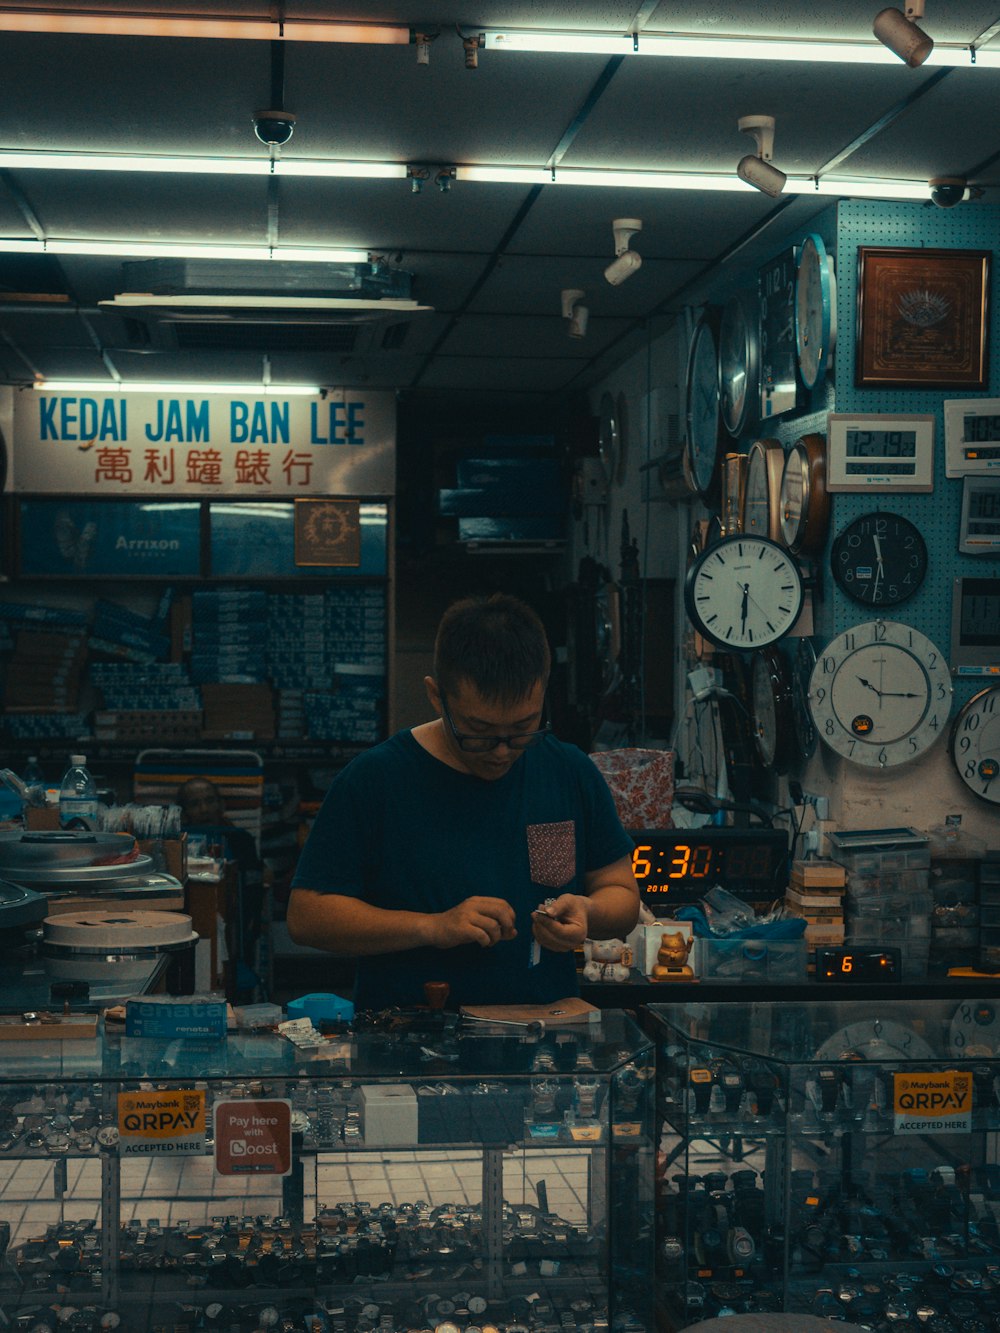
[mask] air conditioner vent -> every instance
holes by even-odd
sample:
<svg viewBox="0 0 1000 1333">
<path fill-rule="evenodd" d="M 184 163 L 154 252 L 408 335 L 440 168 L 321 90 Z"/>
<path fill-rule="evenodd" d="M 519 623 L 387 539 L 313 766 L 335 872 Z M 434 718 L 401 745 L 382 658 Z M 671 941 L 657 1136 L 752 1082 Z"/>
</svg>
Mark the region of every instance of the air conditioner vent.
<svg viewBox="0 0 1000 1333">
<path fill-rule="evenodd" d="M 177 349 L 187 351 L 212 350 L 226 350 L 276 354 L 282 352 L 349 353 L 355 350 L 363 326 L 358 324 L 329 324 L 309 321 L 298 323 L 267 323 L 262 321 L 212 320 L 201 322 L 189 318 L 171 325 Z"/>
</svg>

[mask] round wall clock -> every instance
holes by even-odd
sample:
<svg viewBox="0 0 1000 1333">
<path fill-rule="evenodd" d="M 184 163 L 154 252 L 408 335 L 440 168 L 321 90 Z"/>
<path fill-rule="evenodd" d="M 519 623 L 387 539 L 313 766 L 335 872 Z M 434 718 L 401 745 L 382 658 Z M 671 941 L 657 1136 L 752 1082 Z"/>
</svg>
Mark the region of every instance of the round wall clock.
<svg viewBox="0 0 1000 1333">
<path fill-rule="evenodd" d="M 850 1023 L 835 1032 L 817 1048 L 814 1059 L 891 1061 L 901 1059 L 936 1059 L 936 1055 L 929 1043 L 910 1027 L 894 1019 L 875 1016 Z"/>
<path fill-rule="evenodd" d="M 981 1058 L 992 1059 L 1000 1049 L 1000 1009 L 996 1000 L 966 1000 L 959 1005 L 951 1020 L 948 1039 L 949 1054 L 960 1058 L 973 1059 Z"/>
<path fill-rule="evenodd" d="M 759 337 L 756 312 L 751 310 L 745 297 L 739 294 L 732 297 L 724 306 L 719 336 L 719 384 L 722 421 L 730 435 L 738 438 L 756 414 L 759 379 Z"/>
<path fill-rule="evenodd" d="M 805 762 L 814 754 L 818 741 L 817 731 L 813 721 L 808 699 L 811 676 L 816 664 L 816 653 L 811 639 L 803 637 L 796 640 L 791 668 L 791 711 L 797 756 L 800 762 Z"/>
<path fill-rule="evenodd" d="M 794 554 L 814 555 L 825 545 L 830 515 L 830 500 L 826 488 L 826 454 L 824 437 L 817 434 L 807 434 L 794 443 L 785 460 L 780 489 L 781 539 Z"/>
<path fill-rule="evenodd" d="M 991 803 L 1000 804 L 1000 686 L 994 686 L 976 693 L 961 709 L 953 722 L 949 742 L 950 755 L 960 778 L 975 795 Z"/>
<path fill-rule="evenodd" d="M 752 659 L 750 689 L 752 734 L 759 759 L 763 766 L 780 774 L 787 772 L 792 751 L 793 734 L 791 716 L 791 676 L 784 658 L 777 648 L 771 647 L 757 651 Z"/>
<path fill-rule="evenodd" d="M 688 615 L 697 630 L 719 647 L 749 651 L 759 649 L 777 641 L 793 627 L 800 613 L 803 599 L 803 585 L 796 562 L 779 546 L 766 538 L 741 535 L 723 538 L 703 552 L 687 572 L 684 596 Z"/>
<path fill-rule="evenodd" d="M 604 392 L 601 397 L 599 415 L 598 453 L 608 483 L 615 477 L 620 445 L 619 434 L 619 426 L 615 401 L 610 392 Z"/>
<path fill-rule="evenodd" d="M 901 764 L 923 753 L 943 732 L 949 715 L 952 687 L 948 664 L 937 646 L 911 626 L 891 621 L 877 620 L 855 625 L 832 640 L 820 654 L 811 677 L 809 695 L 810 710 L 820 739 L 845 759 L 863 766 L 885 768 Z"/>
<path fill-rule="evenodd" d="M 800 253 L 795 286 L 795 321 L 796 347 L 801 378 L 808 389 L 813 388 L 827 369 L 836 341 L 836 288 L 832 262 L 821 237 L 811 233 L 805 240 Z"/>
<path fill-rule="evenodd" d="M 781 535 L 780 485 L 785 459 L 784 451 L 779 441 L 772 439 L 761 439 L 754 442 L 749 449 L 745 470 L 742 530 L 746 534 L 763 536 L 779 542 Z"/>
<path fill-rule="evenodd" d="M 687 363 L 685 402 L 686 412 L 686 435 L 684 457 L 685 475 L 692 490 L 705 498 L 714 490 L 717 483 L 717 466 L 722 435 L 720 427 L 720 399 L 716 332 L 717 322 L 714 315 L 705 313 L 695 328 Z"/>
<path fill-rule="evenodd" d="M 839 587 L 855 601 L 876 606 L 890 606 L 899 604 L 915 594 L 922 585 L 927 572 L 928 554 L 924 538 L 913 523 L 899 515 L 888 512 L 876 512 L 858 516 L 835 537 L 830 557 L 833 576 Z"/>
</svg>

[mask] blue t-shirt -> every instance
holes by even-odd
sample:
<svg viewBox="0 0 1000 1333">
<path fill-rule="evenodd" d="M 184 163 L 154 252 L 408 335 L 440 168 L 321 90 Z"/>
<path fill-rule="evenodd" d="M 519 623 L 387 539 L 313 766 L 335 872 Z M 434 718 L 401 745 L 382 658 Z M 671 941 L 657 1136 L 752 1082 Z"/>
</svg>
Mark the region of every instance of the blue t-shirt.
<svg viewBox="0 0 1000 1333">
<path fill-rule="evenodd" d="M 531 967 L 531 911 L 561 892 L 585 893 L 585 875 L 631 854 L 633 843 L 621 827 L 607 783 L 587 754 L 550 736 L 524 753 L 503 777 L 492 782 L 458 771 L 428 753 L 407 729 L 354 759 L 333 781 L 299 859 L 292 887 L 357 897 L 379 908 L 435 913 L 448 910 L 472 895 L 504 898 L 515 908 L 517 937 L 486 949 L 473 943 L 446 950 L 421 948 L 359 959 L 355 998 L 358 1009 L 424 1003 L 423 983 L 443 980 L 450 985 L 449 1003 L 546 1003 L 577 992 L 574 955 L 541 949 L 541 962 Z"/>
</svg>

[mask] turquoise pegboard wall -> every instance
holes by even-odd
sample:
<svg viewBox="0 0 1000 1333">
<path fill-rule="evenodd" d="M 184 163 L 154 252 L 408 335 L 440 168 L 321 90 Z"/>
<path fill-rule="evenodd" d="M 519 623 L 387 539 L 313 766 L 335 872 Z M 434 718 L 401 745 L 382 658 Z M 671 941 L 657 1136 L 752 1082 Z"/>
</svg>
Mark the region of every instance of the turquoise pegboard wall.
<svg viewBox="0 0 1000 1333">
<path fill-rule="evenodd" d="M 928 545 L 928 575 L 922 588 L 912 599 L 887 612 L 888 617 L 918 627 L 948 655 L 953 581 L 954 577 L 1000 575 L 999 559 L 960 555 L 957 550 L 962 490 L 962 480 L 945 477 L 943 405 L 944 399 L 997 395 L 1000 381 L 1000 258 L 994 253 L 991 273 L 988 389 L 979 395 L 967 390 L 861 389 L 854 385 L 858 247 L 868 245 L 994 250 L 1000 231 L 1000 207 L 970 204 L 943 211 L 930 204 L 847 201 L 837 206 L 835 254 L 836 258 L 838 339 L 833 375 L 836 411 L 930 413 L 936 418 L 934 491 L 926 494 L 837 494 L 833 499 L 830 539 L 854 517 L 879 507 L 902 513 L 918 525 Z M 823 640 L 870 616 L 870 610 L 844 597 L 829 575 L 829 545 L 823 559 L 824 595 L 818 610 L 816 632 Z M 964 679 L 955 681 L 954 711 L 985 682 Z"/>
</svg>

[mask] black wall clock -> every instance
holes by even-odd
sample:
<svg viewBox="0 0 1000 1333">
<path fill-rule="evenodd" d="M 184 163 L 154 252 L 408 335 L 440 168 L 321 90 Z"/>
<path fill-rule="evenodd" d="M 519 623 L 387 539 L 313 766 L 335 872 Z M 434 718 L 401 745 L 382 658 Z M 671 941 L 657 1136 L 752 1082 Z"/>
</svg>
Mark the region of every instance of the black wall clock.
<svg viewBox="0 0 1000 1333">
<path fill-rule="evenodd" d="M 797 407 L 797 367 L 795 317 L 795 295 L 797 266 L 794 248 L 790 247 L 760 268 L 758 276 L 760 335 L 760 418 L 765 421 Z"/>
<path fill-rule="evenodd" d="M 844 593 L 855 601 L 872 606 L 893 606 L 905 601 L 919 590 L 927 573 L 928 555 L 926 543 L 918 528 L 906 518 L 891 512 L 878 511 L 862 515 L 850 522 L 836 537 L 831 552 L 831 567 L 834 578 Z"/>
</svg>

